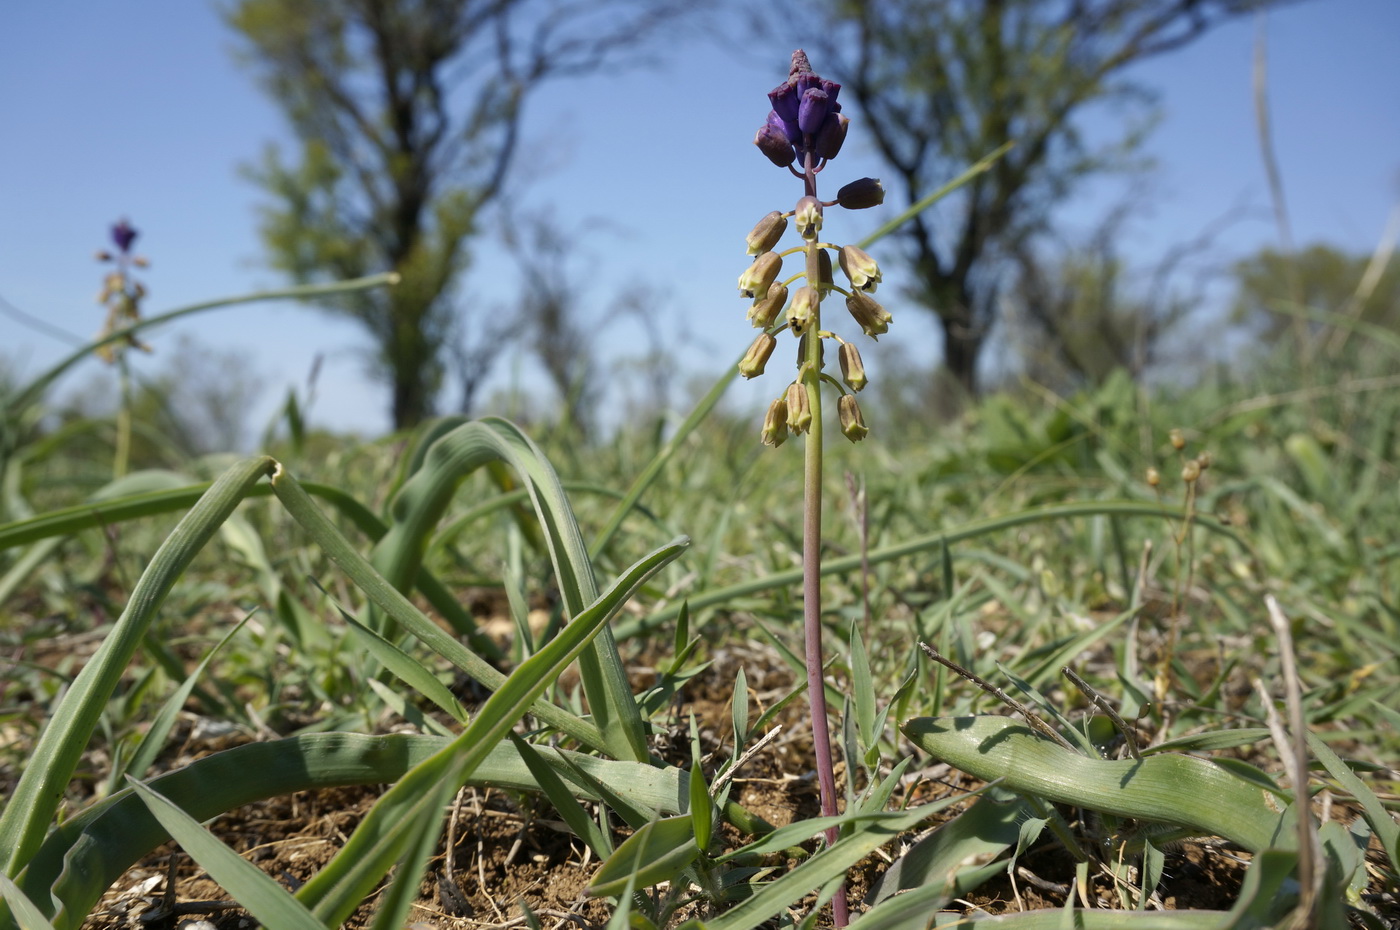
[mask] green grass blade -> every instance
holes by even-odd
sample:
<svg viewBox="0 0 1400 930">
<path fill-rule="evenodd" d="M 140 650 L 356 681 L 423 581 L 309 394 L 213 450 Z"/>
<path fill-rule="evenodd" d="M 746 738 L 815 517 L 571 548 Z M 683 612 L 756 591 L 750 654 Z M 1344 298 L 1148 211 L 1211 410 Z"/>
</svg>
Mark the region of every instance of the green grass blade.
<svg viewBox="0 0 1400 930">
<path fill-rule="evenodd" d="M 403 930 L 408 916 L 418 899 L 423 877 L 437 845 L 443 822 L 442 812 L 452 801 L 457 789 L 445 780 L 438 784 L 436 800 L 423 805 L 418 816 L 407 828 L 409 839 L 406 850 L 397 865 L 394 876 L 379 897 L 379 904 L 371 930 Z"/>
<path fill-rule="evenodd" d="M 540 751 L 526 741 L 511 733 L 509 737 L 514 747 L 547 798 L 569 827 L 602 859 L 613 852 L 611 838 L 577 800 L 574 793 L 544 758 Z"/>
<path fill-rule="evenodd" d="M 208 482 L 182 487 L 125 494 L 119 497 L 95 497 L 90 502 L 48 512 L 41 515 L 0 525 L 0 550 L 28 544 L 44 539 L 69 535 L 84 530 L 98 528 L 135 519 L 189 509 L 208 491 L 213 483 Z M 309 482 L 302 485 L 308 493 L 328 501 L 372 540 L 378 540 L 385 532 L 385 527 L 374 514 L 343 490 L 327 485 Z M 248 497 L 272 496 L 271 486 L 262 485 L 250 490 Z"/>
<path fill-rule="evenodd" d="M 121 783 L 120 776 L 130 773 L 142 779 L 163 746 L 181 710 L 211 661 L 247 623 L 254 613 L 249 612 L 223 636 L 215 646 L 205 654 L 196 667 L 165 702 L 155 716 L 126 765 L 119 770 L 114 769 L 114 776 L 110 783 L 115 791 Z"/>
<path fill-rule="evenodd" d="M 653 552 L 631 567 L 603 596 L 573 619 L 554 639 L 514 670 L 498 690 L 490 696 L 462 735 L 406 774 L 372 808 L 338 854 L 298 892 L 298 898 L 329 926 L 342 924 L 402 854 L 409 839 L 402 827 L 428 809 L 438 809 L 439 786 L 446 784 L 455 792 L 564 669 L 580 655 L 638 587 L 682 552 L 688 541 L 680 540 Z"/>
<path fill-rule="evenodd" d="M 927 552 L 937 552 L 944 546 L 1034 523 L 1107 515 L 1176 521 L 1181 515 L 1153 502 L 1122 500 L 1100 500 L 1054 504 L 1025 509 L 1011 514 L 974 521 L 939 532 L 911 538 L 903 542 L 870 550 L 868 564 L 874 565 Z M 792 586 L 801 582 L 802 569 L 794 568 L 719 588 L 687 594 L 690 612 L 776 588 Z M 674 619 L 680 609 L 680 604 L 674 604 L 646 616 L 618 626 L 617 637 L 627 639 Z M 1247 552 L 1250 548 L 1237 534 L 1212 516 L 1198 513 L 1194 525 L 1231 541 Z M 860 570 L 863 556 L 854 554 L 823 560 L 823 574 L 833 576 Z"/>
<path fill-rule="evenodd" d="M 229 469 L 200 499 L 163 542 L 133 590 L 129 602 L 102 645 L 82 669 L 42 733 L 0 820 L 0 850 L 7 850 L 3 872 L 13 878 L 39 846 L 99 718 L 167 594 L 195 557 L 256 483 L 273 471 L 273 459 L 261 457 L 246 460 Z"/>
<path fill-rule="evenodd" d="M 1253 851 L 1289 844 L 1294 839 L 1282 816 L 1274 811 L 1260 787 L 1207 760 L 1184 755 L 1160 754 L 1137 760 L 1095 760 L 1067 750 L 1009 718 L 994 716 L 943 718 L 915 718 L 901 728 L 916 745 L 938 759 L 986 781 L 1001 779 L 1004 787 L 1018 793 L 1122 816 L 1180 825 L 1232 840 Z"/>
<path fill-rule="evenodd" d="M 421 467 L 403 485 L 390 507 L 395 521 L 374 551 L 373 564 L 394 587 L 405 590 L 413 584 L 427 543 L 461 482 L 476 469 L 498 461 L 509 465 L 525 483 L 545 541 L 568 617 L 577 616 L 598 594 L 589 554 L 557 474 L 534 443 L 514 425 L 496 417 L 462 424 L 438 437 L 424 453 Z M 610 628 L 604 630 L 580 659 L 580 676 L 598 729 L 614 758 L 642 761 L 648 757 L 645 724 L 638 709 Z"/>
<path fill-rule="evenodd" d="M 148 784 L 202 822 L 243 804 L 299 791 L 350 785 L 391 784 L 448 744 L 448 739 L 404 734 L 374 736 L 346 733 L 318 733 L 240 746 L 199 759 L 189 765 L 151 780 Z M 35 902 L 56 899 L 52 916 L 56 928 L 77 927 L 105 889 L 145 854 L 170 838 L 130 789 L 125 789 L 54 828 L 21 874 L 19 885 Z M 632 804 L 672 814 L 683 811 L 687 794 L 685 774 L 674 768 L 663 769 L 640 763 L 620 762 L 550 748 L 539 753 L 577 796 L 596 801 L 602 799 L 573 770 L 584 772 L 597 782 L 610 784 Z M 504 744 L 494 747 L 468 783 L 520 791 L 539 790 L 538 782 L 511 746 Z"/>
<path fill-rule="evenodd" d="M 20 930 L 54 930 L 42 912 L 18 887 L 11 879 L 0 873 L 0 899 L 8 904 L 10 911 Z"/>
<path fill-rule="evenodd" d="M 966 799 L 967 795 L 959 795 L 898 813 L 845 815 L 841 818 L 815 818 L 807 822 L 818 828 L 826 822 L 840 820 L 854 829 L 833 846 L 825 848 L 802 864 L 773 881 L 756 888 L 754 894 L 721 915 L 706 923 L 708 930 L 749 930 L 793 905 L 814 889 L 823 887 L 842 878 L 849 868 L 876 849 L 891 841 L 901 832 L 914 827 L 940 810 Z"/>
<path fill-rule="evenodd" d="M 621 844 L 601 865 L 588 886 L 587 894 L 594 897 L 617 896 L 634 887 L 641 889 L 672 880 L 701 855 L 701 849 L 696 841 L 691 815 L 689 813 L 647 823 Z"/>
<path fill-rule="evenodd" d="M 927 209 L 940 200 L 977 176 L 989 170 L 994 163 L 1013 147 L 1014 142 L 1008 141 L 966 169 L 960 174 L 939 188 L 924 197 L 884 224 L 859 242 L 858 247 L 866 248 L 891 234 L 911 218 Z"/>
<path fill-rule="evenodd" d="M 1364 816 L 1389 858 L 1392 870 L 1400 875 L 1400 827 L 1376 795 L 1321 738 L 1312 732 L 1307 733 L 1308 748 L 1329 774 L 1347 790 L 1361 807 Z"/>
<path fill-rule="evenodd" d="M 969 891 L 993 874 L 1005 870 L 1007 864 L 987 861 L 1002 854 L 1016 843 L 1020 823 L 1033 816 L 1030 808 L 1018 798 L 1007 801 L 1003 792 L 981 796 L 968 810 L 940 826 L 913 846 L 889 867 L 869 897 L 875 906 L 895 896 L 901 899 L 917 893 L 925 914 L 951 899 Z M 983 863 L 967 868 L 963 865 L 968 862 Z M 874 917 L 874 909 L 865 918 Z"/>
<path fill-rule="evenodd" d="M 299 483 L 285 470 L 279 469 L 273 476 L 274 493 L 306 532 L 374 603 L 427 646 L 479 683 L 492 690 L 499 690 L 507 677 L 479 656 L 469 650 L 419 611 L 402 592 L 391 584 L 362 556 L 355 550 L 311 499 Z M 541 700 L 531 711 L 543 722 L 593 748 L 606 749 L 606 744 L 596 726 Z"/>
<path fill-rule="evenodd" d="M 131 786 L 160 823 L 190 856 L 204 868 L 215 881 L 264 926 L 290 930 L 325 930 L 324 926 L 289 892 L 268 875 L 233 851 L 177 805 L 134 778 Z"/>
<path fill-rule="evenodd" d="M 190 305 L 143 319 L 129 326 L 112 332 L 76 350 L 36 378 L 13 396 L 5 399 L 7 409 L 18 410 L 37 402 L 54 382 L 76 365 L 92 357 L 96 349 L 120 342 L 140 331 L 167 323 L 191 314 L 247 303 L 268 300 L 297 299 L 305 300 L 320 296 L 338 294 L 398 283 L 399 275 L 393 271 L 346 281 L 324 284 L 306 285 L 256 292 L 244 295 L 221 298 Z"/>
<path fill-rule="evenodd" d="M 460 724 L 466 725 L 470 715 L 445 684 L 441 682 L 432 671 L 375 631 L 366 626 L 340 605 L 322 587 L 322 591 L 335 607 L 358 642 L 381 664 L 401 681 L 445 712 Z"/>
</svg>

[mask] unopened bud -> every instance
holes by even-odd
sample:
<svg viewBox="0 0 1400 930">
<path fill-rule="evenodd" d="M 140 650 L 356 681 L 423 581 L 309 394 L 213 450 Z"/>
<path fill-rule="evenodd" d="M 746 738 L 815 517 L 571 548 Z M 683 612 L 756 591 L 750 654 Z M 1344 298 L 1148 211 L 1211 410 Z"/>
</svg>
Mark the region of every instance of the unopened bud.
<svg viewBox="0 0 1400 930">
<path fill-rule="evenodd" d="M 854 394 L 843 394 L 838 401 L 838 410 L 842 433 L 853 443 L 863 440 L 868 435 L 868 429 L 864 423 L 862 415 Z"/>
<path fill-rule="evenodd" d="M 1185 440 L 1181 429 L 1177 428 L 1172 428 L 1169 433 L 1170 442 L 1174 449 L 1179 451 L 1183 449 L 1185 445 Z"/>
<path fill-rule="evenodd" d="M 799 104 L 798 124 L 803 133 L 815 136 L 821 129 L 830 111 L 832 102 L 830 96 L 819 87 L 810 87 L 803 94 Z"/>
<path fill-rule="evenodd" d="M 838 190 L 837 199 L 839 205 L 848 209 L 865 209 L 880 205 L 884 202 L 885 192 L 881 183 L 878 179 L 866 177 L 849 183 Z"/>
<path fill-rule="evenodd" d="M 1160 484 L 1161 479 L 1160 472 L 1154 467 L 1149 467 L 1146 472 L 1146 480 L 1148 485 L 1155 488 Z"/>
<path fill-rule="evenodd" d="M 788 405 L 785 395 L 773 401 L 770 405 L 765 416 L 761 437 L 763 444 L 776 448 L 784 442 L 788 435 L 787 419 L 788 415 Z"/>
<path fill-rule="evenodd" d="M 799 200 L 796 206 L 794 217 L 799 234 L 806 240 L 815 240 L 822 226 L 822 207 L 820 201 L 814 196 L 808 195 Z"/>
<path fill-rule="evenodd" d="M 145 268 L 149 267 L 150 261 L 144 256 L 133 256 L 131 260 L 133 265 L 139 268 Z"/>
<path fill-rule="evenodd" d="M 863 362 L 858 349 L 854 344 L 842 342 L 839 349 L 838 357 L 842 378 L 852 391 L 859 392 L 865 387 L 868 381 Z"/>
<path fill-rule="evenodd" d="M 758 131 L 753 142 L 772 163 L 781 168 L 790 167 L 796 159 L 796 151 L 783 130 L 776 127 L 771 123 L 765 123 Z"/>
<path fill-rule="evenodd" d="M 747 314 L 747 318 L 753 326 L 765 330 L 771 327 L 783 309 L 788 297 L 788 288 L 780 282 L 775 281 L 770 286 L 766 296 L 755 300 Z"/>
<path fill-rule="evenodd" d="M 866 335 L 876 338 L 880 335 L 886 333 L 892 317 L 879 303 L 862 291 L 856 290 L 846 300 L 847 309 Z"/>
<path fill-rule="evenodd" d="M 772 250 L 781 238 L 787 227 L 787 218 L 779 211 L 772 211 L 760 220 L 747 237 L 747 254 L 756 255 Z"/>
<path fill-rule="evenodd" d="M 755 339 L 738 365 L 739 372 L 745 379 L 751 379 L 763 374 L 767 362 L 771 356 L 776 345 L 776 340 L 771 334 L 764 332 Z"/>
<path fill-rule="evenodd" d="M 867 292 L 874 292 L 883 278 L 878 265 L 868 254 L 858 247 L 851 245 L 842 247 L 839 256 L 839 264 L 855 289 Z"/>
<path fill-rule="evenodd" d="M 844 143 L 850 122 L 849 118 L 838 112 L 833 111 L 827 114 L 823 123 L 813 140 L 813 151 L 819 157 L 830 160 L 836 158 Z"/>
<path fill-rule="evenodd" d="M 786 393 L 787 421 L 788 426 L 794 434 L 800 434 L 806 432 L 812 421 L 812 416 L 807 389 L 804 385 L 795 382 L 789 385 Z"/>
<path fill-rule="evenodd" d="M 768 95 L 774 111 L 780 118 L 796 122 L 798 117 L 799 109 L 799 97 L 794 83 L 786 81 L 768 93 Z"/>
<path fill-rule="evenodd" d="M 834 286 L 834 282 L 832 261 L 829 252 L 825 249 L 821 249 L 818 254 L 819 282 L 822 288 L 823 293 L 827 292 Z"/>
<path fill-rule="evenodd" d="M 1200 477 L 1201 471 L 1200 467 L 1194 459 L 1186 463 L 1183 467 L 1181 475 L 1183 480 L 1189 484 L 1196 481 Z"/>
<path fill-rule="evenodd" d="M 111 261 L 113 257 L 111 253 L 105 250 L 100 250 L 96 252 L 94 257 L 97 262 L 107 262 Z"/>
<path fill-rule="evenodd" d="M 819 296 L 816 288 L 811 286 L 804 286 L 798 290 L 787 310 L 786 318 L 790 327 L 794 334 L 800 335 L 806 331 L 819 305 Z"/>
<path fill-rule="evenodd" d="M 770 287 L 781 270 L 782 259 L 776 252 L 768 251 L 758 256 L 749 268 L 738 278 L 738 288 L 743 297 L 754 298 L 767 295 Z"/>
</svg>

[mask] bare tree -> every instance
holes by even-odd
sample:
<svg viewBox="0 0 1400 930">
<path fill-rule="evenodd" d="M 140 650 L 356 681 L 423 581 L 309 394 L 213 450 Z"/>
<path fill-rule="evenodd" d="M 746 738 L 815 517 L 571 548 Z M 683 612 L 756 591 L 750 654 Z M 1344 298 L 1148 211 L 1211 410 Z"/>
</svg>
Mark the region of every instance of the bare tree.
<svg viewBox="0 0 1400 930">
<path fill-rule="evenodd" d="M 1265 0 L 885 0 L 879 3 L 827 0 L 802 4 L 805 11 L 820 10 L 825 27 L 810 41 L 826 72 L 843 83 L 842 99 L 859 105 L 879 153 L 895 176 L 893 188 L 911 205 L 1008 140 L 1016 145 L 945 207 L 915 217 L 901 233 L 915 278 L 910 293 L 941 320 L 946 371 L 968 394 L 978 390 L 978 362 L 1026 244 L 1049 227 L 1052 211 L 1083 179 L 1128 164 L 1150 122 L 1149 96 L 1122 75 L 1134 63 L 1182 48 L 1222 22 L 1267 4 Z M 1078 120 L 1088 106 L 1113 104 L 1129 115 L 1123 135 L 1104 147 L 1089 146 Z"/>
<path fill-rule="evenodd" d="M 227 20 L 245 41 L 245 59 L 286 114 L 300 146 L 298 162 L 288 165 L 274 148 L 251 176 L 272 195 L 261 229 L 273 265 L 299 280 L 350 277 L 393 268 L 403 279 L 396 288 L 356 293 L 329 306 L 363 325 L 376 345 L 374 372 L 391 384 L 394 426 L 408 427 L 432 413 L 451 358 L 489 358 L 464 346 L 463 307 L 457 304 L 454 287 L 470 262 L 469 241 L 479 231 L 483 209 L 499 197 L 518 148 L 525 103 L 549 80 L 569 92 L 566 80 L 626 59 L 644 38 L 688 8 L 675 0 L 614 0 L 608 4 L 564 0 L 237 0 L 226 11 Z M 480 379 L 464 379 L 464 395 L 474 391 Z"/>
</svg>

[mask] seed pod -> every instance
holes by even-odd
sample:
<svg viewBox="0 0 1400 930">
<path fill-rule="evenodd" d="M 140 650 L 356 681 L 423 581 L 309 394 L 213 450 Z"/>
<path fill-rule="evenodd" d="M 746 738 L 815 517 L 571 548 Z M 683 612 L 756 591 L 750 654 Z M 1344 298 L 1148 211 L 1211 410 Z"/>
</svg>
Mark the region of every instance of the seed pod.
<svg viewBox="0 0 1400 930">
<path fill-rule="evenodd" d="M 1185 440 L 1181 428 L 1172 428 L 1169 433 L 1170 442 L 1174 449 L 1179 451 L 1183 449 L 1185 445 Z"/>
<path fill-rule="evenodd" d="M 1146 472 L 1146 480 L 1148 485 L 1155 488 L 1160 484 L 1161 479 L 1160 472 L 1154 467 L 1149 467 Z"/>
<path fill-rule="evenodd" d="M 1189 483 L 1195 482 L 1200 476 L 1201 471 L 1199 465 L 1195 460 L 1191 460 L 1184 465 L 1182 471 L 1182 480 Z"/>
</svg>

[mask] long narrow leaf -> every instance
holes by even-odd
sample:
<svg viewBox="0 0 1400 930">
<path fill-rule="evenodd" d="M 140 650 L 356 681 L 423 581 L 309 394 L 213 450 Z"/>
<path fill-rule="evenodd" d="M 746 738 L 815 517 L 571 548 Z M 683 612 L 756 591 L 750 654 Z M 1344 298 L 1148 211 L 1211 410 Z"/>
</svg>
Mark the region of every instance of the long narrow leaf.
<svg viewBox="0 0 1400 930">
<path fill-rule="evenodd" d="M 394 587 L 405 590 L 413 584 L 429 538 L 460 483 L 477 468 L 499 461 L 507 464 L 524 480 L 544 537 L 567 614 L 573 618 L 598 596 L 589 553 L 556 473 L 532 441 L 513 424 L 495 417 L 465 423 L 436 438 L 424 454 L 421 467 L 401 488 L 391 506 L 395 522 L 376 547 L 372 563 Z M 647 759 L 645 728 L 610 629 L 605 629 L 580 658 L 579 672 L 598 730 L 614 758 Z"/>
<path fill-rule="evenodd" d="M 506 676 L 460 643 L 419 611 L 402 592 L 386 581 L 365 558 L 358 553 L 320 510 L 297 481 L 286 470 L 279 470 L 273 477 L 274 490 L 284 506 L 334 562 L 342 568 L 368 598 L 427 646 L 487 688 L 497 690 L 505 683 Z M 591 747 L 605 749 L 605 742 L 595 726 L 544 701 L 539 701 L 531 712 L 549 725 Z"/>
<path fill-rule="evenodd" d="M 325 930 L 324 926 L 289 892 L 268 875 L 240 856 L 174 803 L 134 778 L 131 786 L 155 817 L 188 854 L 206 870 L 215 881 L 264 926 L 290 930 Z"/>
<path fill-rule="evenodd" d="M 265 456 L 240 462 L 222 475 L 162 543 L 135 587 L 117 623 L 76 678 L 39 739 L 0 820 L 0 850 L 5 850 L 5 873 L 13 878 L 41 843 L 88 741 L 121 677 L 169 591 L 194 558 L 256 483 L 273 471 L 274 461 Z"/>
<path fill-rule="evenodd" d="M 150 780 L 149 784 L 200 822 L 247 803 L 304 790 L 351 785 L 391 784 L 448 744 L 447 738 L 401 734 L 374 736 L 346 733 L 320 733 L 240 746 L 196 760 L 188 766 Z M 53 829 L 19 878 L 20 887 L 36 902 L 57 901 L 50 918 L 59 929 L 78 926 L 106 888 L 144 855 L 170 838 L 130 789 L 124 789 Z M 600 800 L 585 781 L 574 777 L 576 768 L 602 783 L 610 784 L 632 804 L 671 814 L 683 811 L 687 795 L 685 773 L 673 768 L 661 769 L 643 763 L 619 762 L 551 748 L 539 754 L 578 797 Z M 540 790 L 538 783 L 512 746 L 496 745 L 468 783 L 524 791 Z"/>
<path fill-rule="evenodd" d="M 689 542 L 681 539 L 646 556 L 623 575 L 604 595 L 574 618 L 552 641 L 514 670 L 500 688 L 490 696 L 462 735 L 406 774 L 372 808 L 335 858 L 302 888 L 297 896 L 323 921 L 332 926 L 341 924 L 402 854 L 410 838 L 400 826 L 436 804 L 443 783 L 458 789 L 560 673 L 585 650 L 632 593 L 646 580 L 679 555 Z"/>
<path fill-rule="evenodd" d="M 912 538 L 900 543 L 871 550 L 865 558 L 872 565 L 926 552 L 937 552 L 944 546 L 1034 523 L 1106 515 L 1172 520 L 1180 519 L 1178 514 L 1157 503 L 1127 500 L 1100 500 L 1046 505 L 992 518 L 974 521 L 938 532 Z M 802 568 L 794 568 L 723 587 L 687 594 L 690 612 L 768 590 L 795 585 L 802 580 Z M 674 619 L 681 607 L 675 603 L 640 619 L 618 625 L 617 635 L 624 640 Z M 1207 514 L 1197 514 L 1195 525 L 1228 539 L 1247 552 L 1250 547 L 1227 526 Z M 823 560 L 823 575 L 838 575 L 862 569 L 862 554 Z"/>
<path fill-rule="evenodd" d="M 1136 760 L 1095 760 L 1066 749 L 1009 718 L 996 716 L 915 718 L 901 728 L 914 743 L 937 759 L 984 780 L 1001 779 L 1007 790 L 1121 816 L 1181 825 L 1238 842 L 1252 851 L 1287 845 L 1292 835 L 1259 786 L 1210 761 L 1185 755 L 1159 754 Z"/>
</svg>

